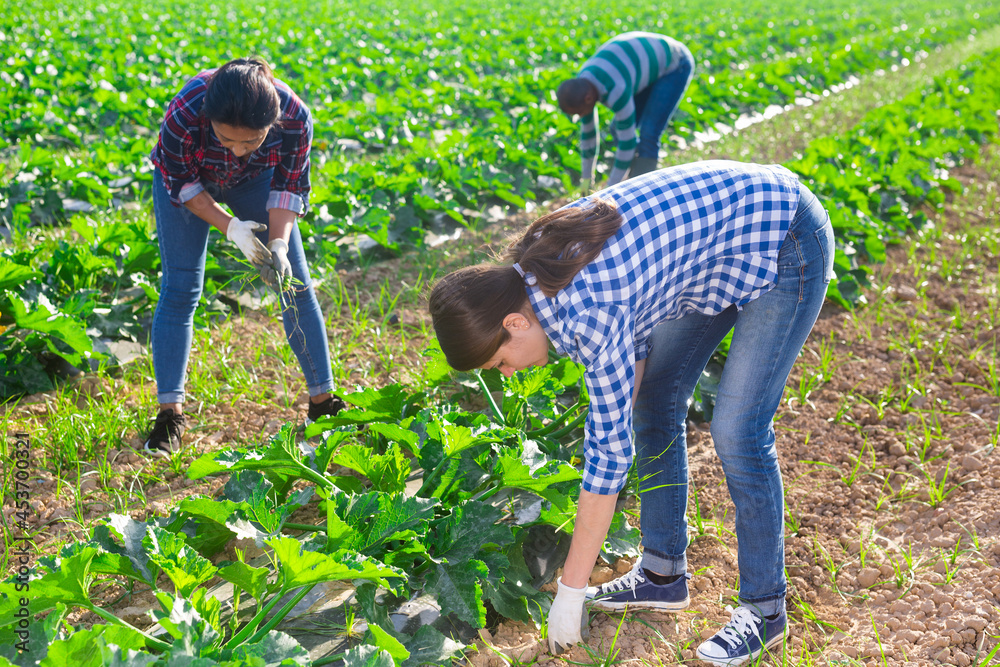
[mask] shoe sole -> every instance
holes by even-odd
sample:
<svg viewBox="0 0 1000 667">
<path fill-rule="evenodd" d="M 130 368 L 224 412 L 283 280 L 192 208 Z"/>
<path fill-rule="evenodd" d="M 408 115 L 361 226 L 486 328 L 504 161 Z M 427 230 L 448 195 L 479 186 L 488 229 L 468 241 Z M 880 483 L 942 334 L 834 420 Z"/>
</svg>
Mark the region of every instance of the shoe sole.
<svg viewBox="0 0 1000 667">
<path fill-rule="evenodd" d="M 170 458 L 170 453 L 165 450 L 158 448 L 149 446 L 149 441 L 147 440 L 143 446 L 143 452 L 162 458 Z"/>
<path fill-rule="evenodd" d="M 718 667 L 737 667 L 750 660 L 755 660 L 763 653 L 777 644 L 782 642 L 787 633 L 787 626 L 783 632 L 766 642 L 762 650 L 755 655 L 750 655 L 739 658 L 734 658 L 730 659 L 704 656 L 701 652 L 701 647 L 699 647 L 696 653 L 698 659 L 702 660 Z"/>
<path fill-rule="evenodd" d="M 674 602 L 654 601 L 644 601 L 616 602 L 597 599 L 589 600 L 588 604 L 591 608 L 606 611 L 623 611 L 627 610 L 640 611 L 663 611 L 667 612 L 680 611 L 689 607 L 690 603 L 689 597 L 681 601 Z"/>
</svg>

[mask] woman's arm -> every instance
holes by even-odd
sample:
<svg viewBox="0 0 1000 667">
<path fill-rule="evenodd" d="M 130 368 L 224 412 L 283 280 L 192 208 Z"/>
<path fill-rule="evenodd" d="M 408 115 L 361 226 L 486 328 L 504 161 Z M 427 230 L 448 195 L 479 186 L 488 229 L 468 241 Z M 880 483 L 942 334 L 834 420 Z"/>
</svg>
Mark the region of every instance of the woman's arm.
<svg viewBox="0 0 1000 667">
<path fill-rule="evenodd" d="M 562 579 L 565 584 L 574 588 L 581 588 L 588 585 L 590 575 L 604 542 L 614 514 L 618 494 L 598 495 L 581 489 L 571 545 L 563 571 Z"/>
<path fill-rule="evenodd" d="M 290 236 L 292 227 L 298 215 L 293 211 L 281 208 L 272 208 L 268 210 L 269 216 L 269 242 L 277 239 L 281 239 L 288 243 Z"/>
<path fill-rule="evenodd" d="M 580 588 L 588 584 L 590 575 L 604 542 L 613 517 L 618 494 L 600 495 L 581 490 L 573 536 L 562 577 L 564 584 L 576 588 Z M 645 359 L 635 362 L 633 398 L 632 405 L 634 406 L 644 371 Z"/>
<path fill-rule="evenodd" d="M 220 231 L 223 235 L 227 234 L 229 224 L 230 220 L 233 216 L 225 211 L 214 199 L 207 191 L 202 191 L 190 199 L 184 202 L 184 206 L 196 215 Z"/>
</svg>

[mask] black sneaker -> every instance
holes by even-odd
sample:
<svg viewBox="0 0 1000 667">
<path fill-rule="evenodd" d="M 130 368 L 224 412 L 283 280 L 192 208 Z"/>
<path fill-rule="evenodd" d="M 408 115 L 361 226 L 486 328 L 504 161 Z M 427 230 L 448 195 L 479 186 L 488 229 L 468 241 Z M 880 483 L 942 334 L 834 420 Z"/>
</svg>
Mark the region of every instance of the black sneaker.
<svg viewBox="0 0 1000 667">
<path fill-rule="evenodd" d="M 181 439 L 186 427 L 186 420 L 183 414 L 177 414 L 171 408 L 160 410 L 156 417 L 153 428 L 144 444 L 143 450 L 157 456 L 168 457 L 181 449 Z"/>
<path fill-rule="evenodd" d="M 768 649 L 783 641 L 787 626 L 787 617 L 784 609 L 775 619 L 766 619 L 747 607 L 741 606 L 735 609 L 727 608 L 731 613 L 731 620 L 718 632 L 700 646 L 697 651 L 697 657 L 719 667 L 728 667 L 740 665 L 749 660 L 754 660 Z"/>
<path fill-rule="evenodd" d="M 339 396 L 332 395 L 320 403 L 309 402 L 307 418 L 304 425 L 308 426 L 322 417 L 335 415 L 348 406 Z"/>
<path fill-rule="evenodd" d="M 689 598 L 687 581 L 690 575 L 686 573 L 669 584 L 659 585 L 652 582 L 645 575 L 641 565 L 641 560 L 638 560 L 632 570 L 618 578 L 595 588 L 589 588 L 587 596 L 591 607 L 608 611 L 639 610 L 678 611 L 689 607 Z"/>
</svg>

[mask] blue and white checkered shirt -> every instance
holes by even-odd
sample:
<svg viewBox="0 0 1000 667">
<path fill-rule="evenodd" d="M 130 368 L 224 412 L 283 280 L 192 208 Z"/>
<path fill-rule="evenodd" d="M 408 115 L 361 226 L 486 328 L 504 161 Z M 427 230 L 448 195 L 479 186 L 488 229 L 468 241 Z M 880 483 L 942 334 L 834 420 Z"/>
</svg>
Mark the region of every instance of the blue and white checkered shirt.
<svg viewBox="0 0 1000 667">
<path fill-rule="evenodd" d="M 613 200 L 624 217 L 621 229 L 607 241 L 601 253 L 551 300 L 526 276 L 528 295 L 536 315 L 557 351 L 584 365 L 591 406 L 586 427 L 583 490 L 606 496 L 621 491 L 633 458 L 632 429 L 632 398 L 635 361 L 647 358 L 649 337 L 656 324 L 692 313 L 717 314 L 734 304 L 739 308 L 771 289 L 777 276 L 777 255 L 797 208 L 800 186 L 794 174 L 779 165 L 767 166 L 726 161 L 708 161 L 668 168 L 633 178 L 592 196 Z M 588 206 L 587 197 L 568 206 Z"/>
</svg>

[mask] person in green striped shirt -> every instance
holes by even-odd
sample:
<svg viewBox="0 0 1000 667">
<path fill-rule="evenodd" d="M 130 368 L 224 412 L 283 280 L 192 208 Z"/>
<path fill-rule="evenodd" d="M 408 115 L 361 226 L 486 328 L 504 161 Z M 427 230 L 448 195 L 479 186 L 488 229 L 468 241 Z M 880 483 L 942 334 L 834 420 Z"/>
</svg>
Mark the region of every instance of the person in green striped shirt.
<svg viewBox="0 0 1000 667">
<path fill-rule="evenodd" d="M 617 140 L 615 160 L 607 185 L 613 185 L 626 178 L 655 170 L 657 166 L 660 138 L 692 77 L 694 61 L 689 49 L 683 44 L 669 37 L 649 32 L 628 32 L 617 36 L 604 43 L 592 57 L 586 61 L 577 77 L 562 82 L 557 89 L 557 99 L 562 112 L 581 117 L 580 151 L 582 156 L 581 185 L 588 190 L 593 183 L 600 142 L 597 102 L 601 102 L 614 113 L 613 132 Z"/>
</svg>

